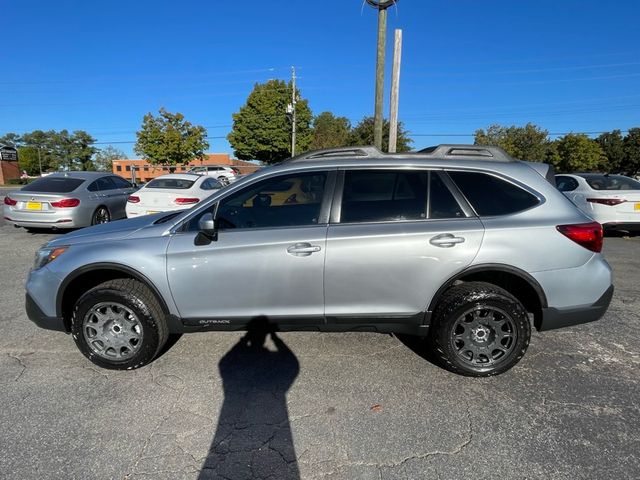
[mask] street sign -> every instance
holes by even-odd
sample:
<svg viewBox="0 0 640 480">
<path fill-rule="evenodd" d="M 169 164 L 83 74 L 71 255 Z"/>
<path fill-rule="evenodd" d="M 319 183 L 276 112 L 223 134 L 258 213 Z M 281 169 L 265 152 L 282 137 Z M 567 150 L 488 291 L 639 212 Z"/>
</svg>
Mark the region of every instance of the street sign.
<svg viewBox="0 0 640 480">
<path fill-rule="evenodd" d="M 18 155 L 17 150 L 13 147 L 2 145 L 0 145 L 0 160 L 7 161 L 18 161 Z"/>
</svg>

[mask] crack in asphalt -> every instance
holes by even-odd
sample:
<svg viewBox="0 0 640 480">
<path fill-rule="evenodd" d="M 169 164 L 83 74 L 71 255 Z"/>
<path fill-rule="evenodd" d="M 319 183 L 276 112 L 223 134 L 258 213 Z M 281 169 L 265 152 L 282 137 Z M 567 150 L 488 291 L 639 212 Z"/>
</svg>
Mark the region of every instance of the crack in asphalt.
<svg viewBox="0 0 640 480">
<path fill-rule="evenodd" d="M 27 368 L 26 364 L 24 363 L 20 357 L 7 353 L 7 356 L 17 361 L 22 368 L 22 369 L 18 375 L 14 378 L 14 382 L 17 382 L 22 376 L 23 375 Z"/>
</svg>

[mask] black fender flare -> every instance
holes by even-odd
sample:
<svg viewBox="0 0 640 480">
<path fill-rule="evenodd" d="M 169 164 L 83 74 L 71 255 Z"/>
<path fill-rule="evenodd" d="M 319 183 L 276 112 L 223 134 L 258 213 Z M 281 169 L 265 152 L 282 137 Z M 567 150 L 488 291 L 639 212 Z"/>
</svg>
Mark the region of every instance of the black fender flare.
<svg viewBox="0 0 640 480">
<path fill-rule="evenodd" d="M 516 267 L 504 264 L 492 263 L 488 264 L 480 264 L 467 267 L 448 279 L 435 293 L 427 309 L 427 318 L 430 316 L 443 293 L 449 288 L 458 280 L 471 274 L 480 273 L 487 271 L 502 272 L 516 276 L 528 283 L 536 293 L 540 302 L 541 308 L 547 308 L 548 306 L 546 295 L 544 291 L 536 279 L 528 273 Z"/>
<path fill-rule="evenodd" d="M 110 262 L 100 262 L 85 265 L 73 271 L 65 277 L 58 290 L 56 301 L 56 313 L 59 318 L 63 318 L 63 312 L 62 310 L 64 295 L 68 287 L 75 279 L 84 274 L 96 270 L 108 270 L 120 272 L 139 281 L 151 289 L 151 290 L 157 298 L 163 311 L 168 315 L 170 311 L 165 300 L 156 286 L 148 277 L 136 270 L 127 266 Z"/>
</svg>

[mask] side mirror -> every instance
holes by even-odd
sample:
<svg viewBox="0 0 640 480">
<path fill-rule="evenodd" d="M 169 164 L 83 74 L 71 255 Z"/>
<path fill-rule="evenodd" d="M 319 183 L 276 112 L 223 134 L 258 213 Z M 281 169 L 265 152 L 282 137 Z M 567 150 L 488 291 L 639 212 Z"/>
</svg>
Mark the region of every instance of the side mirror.
<svg viewBox="0 0 640 480">
<path fill-rule="evenodd" d="M 195 239 L 195 245 L 205 245 L 217 240 L 217 226 L 212 213 L 205 213 L 199 220 L 198 224 L 199 232 Z"/>
</svg>

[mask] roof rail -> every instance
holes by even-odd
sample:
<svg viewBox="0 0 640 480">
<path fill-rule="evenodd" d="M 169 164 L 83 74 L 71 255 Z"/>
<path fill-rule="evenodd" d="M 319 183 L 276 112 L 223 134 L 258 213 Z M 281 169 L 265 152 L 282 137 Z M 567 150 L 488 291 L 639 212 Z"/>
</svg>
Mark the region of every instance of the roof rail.
<svg viewBox="0 0 640 480">
<path fill-rule="evenodd" d="M 356 147 L 345 147 L 322 149 L 309 151 L 286 160 L 281 163 L 289 163 L 317 159 L 353 157 L 378 157 L 384 154 L 374 146 L 358 146 Z"/>
<path fill-rule="evenodd" d="M 475 157 L 480 160 L 489 160 L 508 162 L 512 162 L 515 160 L 501 148 L 495 146 L 456 144 L 444 144 L 436 146 L 429 147 L 416 152 L 433 155 L 434 157 L 451 158 L 458 158 L 462 157 L 471 158 Z"/>
</svg>

